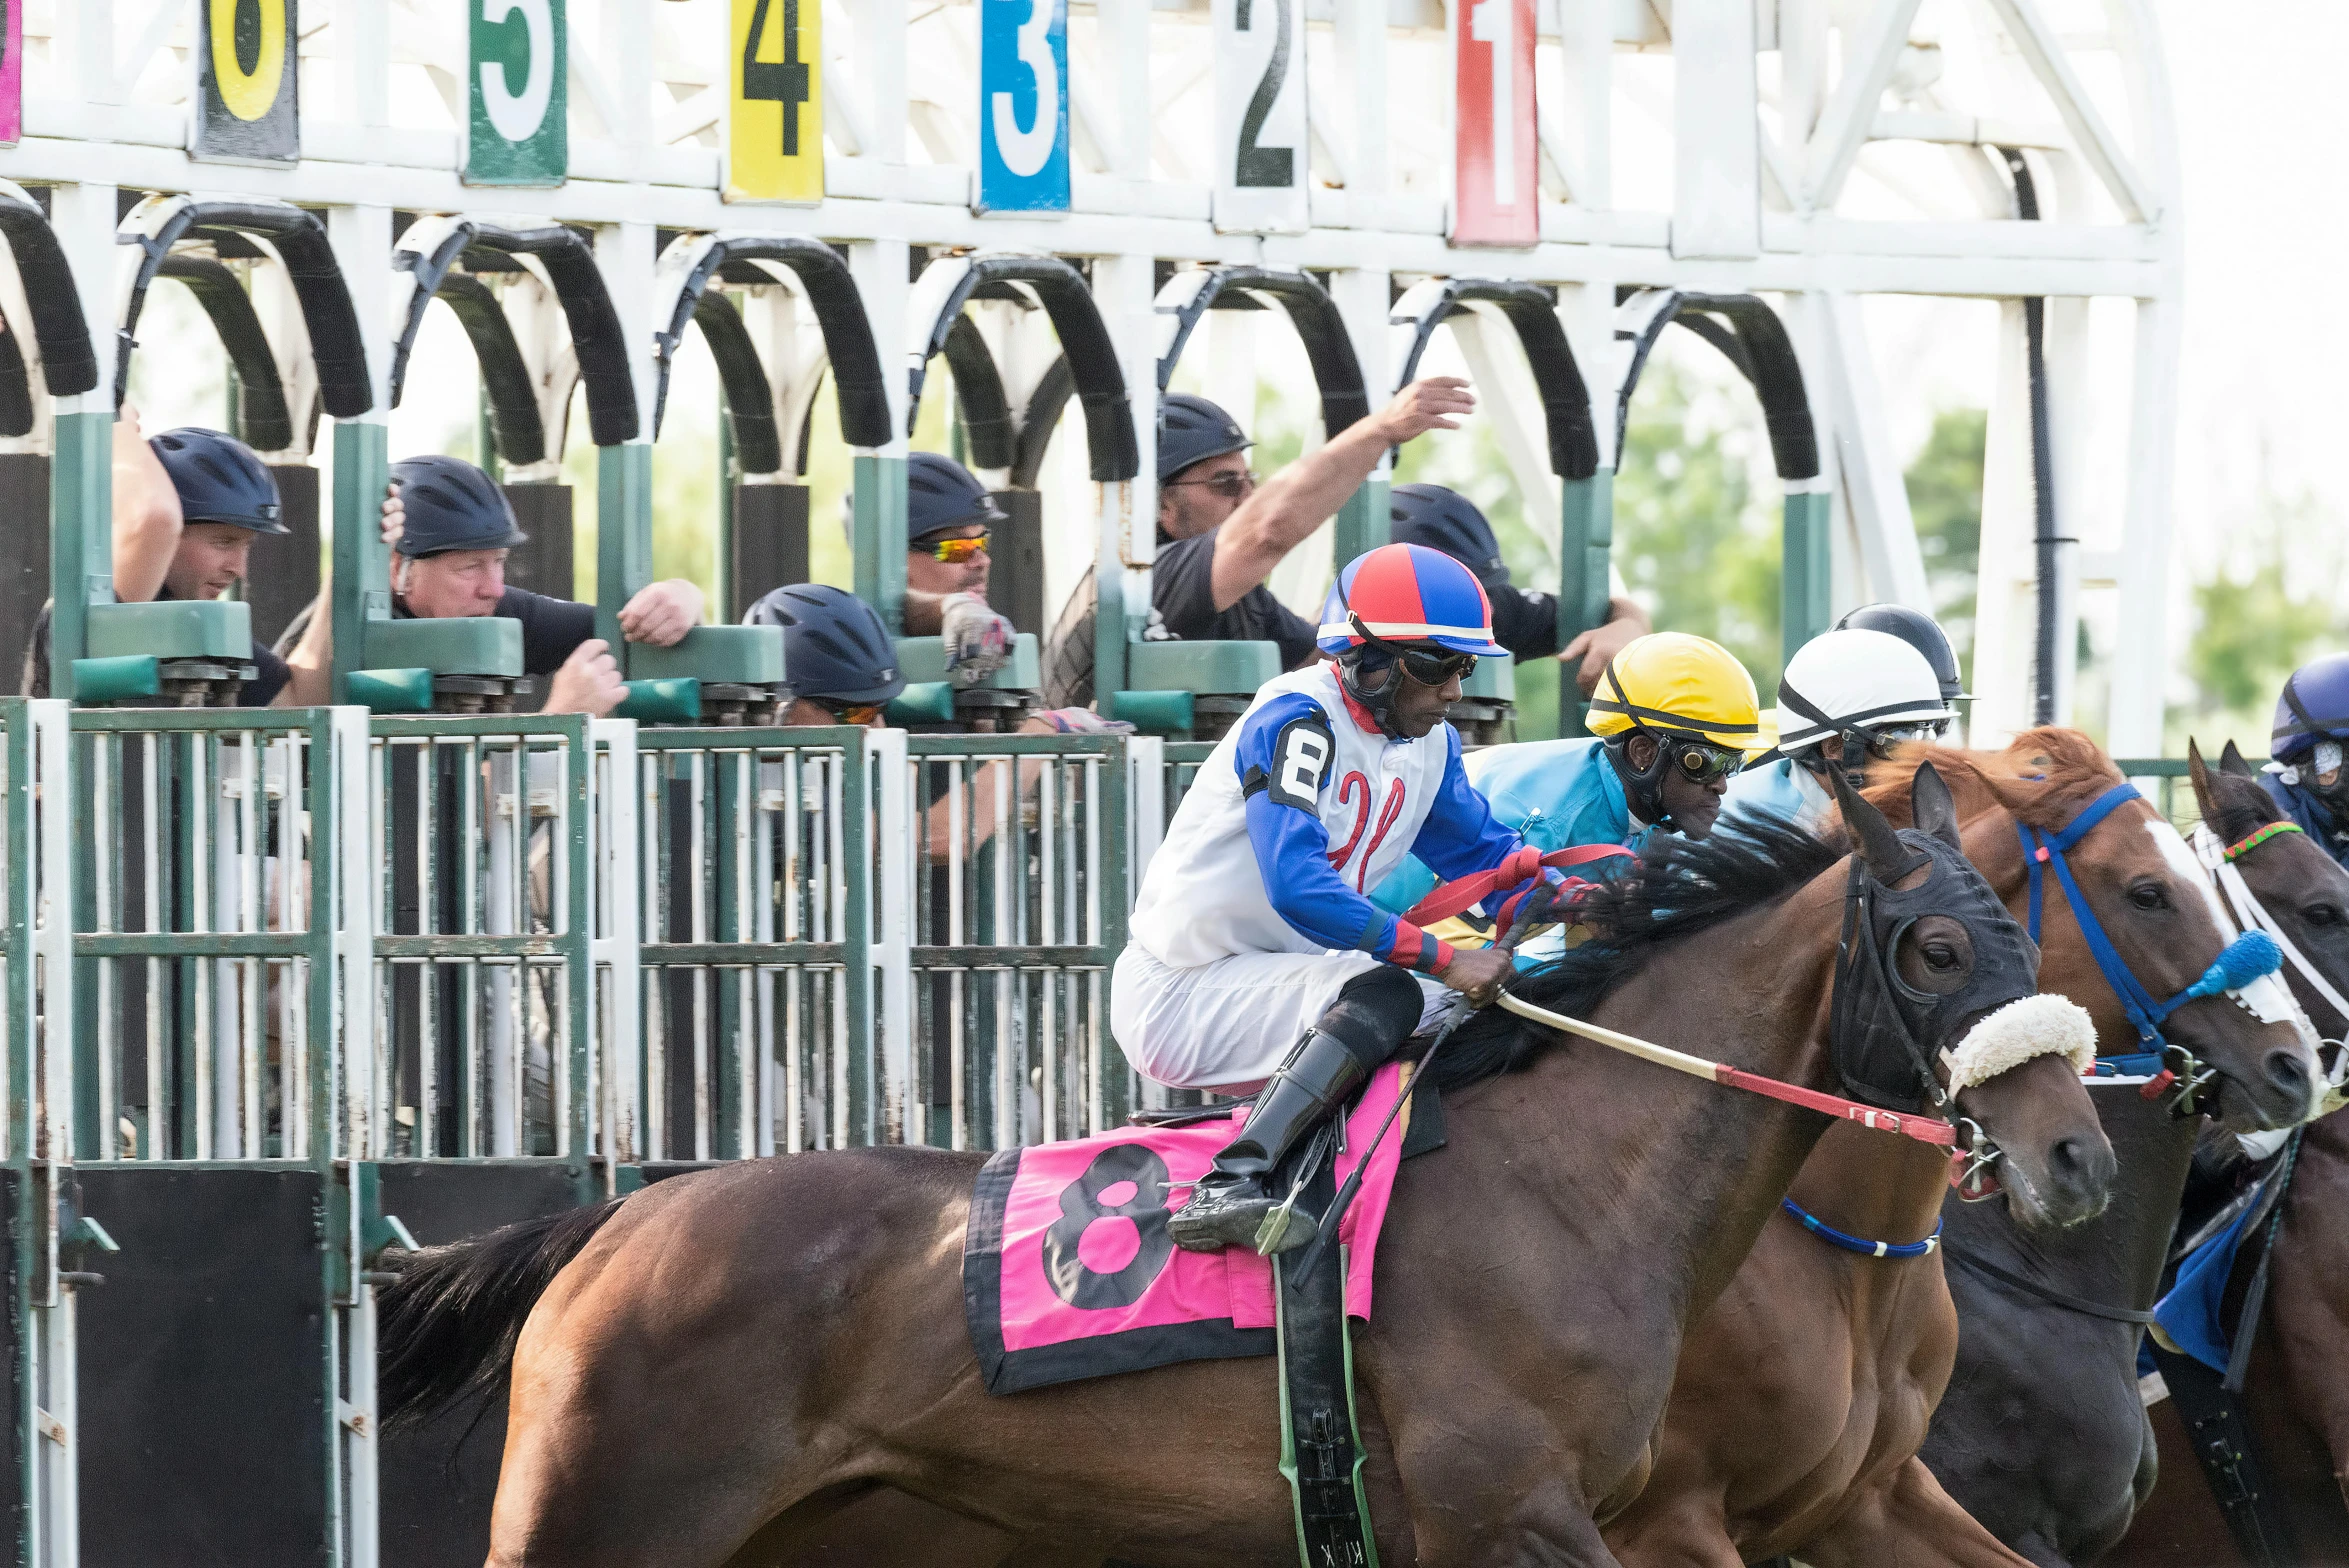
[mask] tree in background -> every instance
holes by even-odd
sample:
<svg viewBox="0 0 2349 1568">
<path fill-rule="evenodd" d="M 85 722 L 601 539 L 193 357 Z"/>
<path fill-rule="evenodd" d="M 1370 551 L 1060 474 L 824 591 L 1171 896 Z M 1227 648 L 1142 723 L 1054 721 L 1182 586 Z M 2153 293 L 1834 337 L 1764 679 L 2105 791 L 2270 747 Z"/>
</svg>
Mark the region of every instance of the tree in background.
<svg viewBox="0 0 2349 1568">
<path fill-rule="evenodd" d="M 1906 470 L 1904 478 L 1936 616 L 1950 638 L 1967 680 L 1971 679 L 1986 443 L 1987 412 L 1979 408 L 1950 408 L 1936 411 L 1926 442 Z"/>
<path fill-rule="evenodd" d="M 2349 645 L 2349 629 L 2339 608 L 2343 573 L 2341 520 L 2310 493 L 2287 499 L 2264 489 L 2252 501 L 2251 516 L 2223 530 L 2228 549 L 2210 573 L 2190 589 L 2196 623 L 2183 660 L 2194 693 L 2189 703 L 2172 705 L 2166 729 L 2172 751 L 2181 750 L 2187 735 L 2235 737 L 2249 755 L 2263 754 L 2276 696 L 2287 673 L 2311 657 Z"/>
</svg>

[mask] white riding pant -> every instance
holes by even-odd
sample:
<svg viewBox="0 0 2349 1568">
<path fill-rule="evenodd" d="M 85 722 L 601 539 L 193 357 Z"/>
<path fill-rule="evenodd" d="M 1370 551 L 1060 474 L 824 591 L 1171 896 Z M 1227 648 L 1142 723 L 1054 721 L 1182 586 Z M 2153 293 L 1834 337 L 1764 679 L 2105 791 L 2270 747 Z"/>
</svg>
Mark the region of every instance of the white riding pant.
<svg viewBox="0 0 2349 1568">
<path fill-rule="evenodd" d="M 1169 1087 L 1191 1089 L 1251 1087 L 1270 1077 L 1299 1039 L 1334 1004 L 1341 989 L 1355 977 L 1382 964 L 1361 952 L 1242 954 L 1190 968 L 1172 968 L 1138 945 L 1129 943 L 1117 961 L 1112 976 L 1111 1027 L 1117 1041 L 1138 1073 Z M 1415 976 L 1423 990 L 1422 1029 L 1456 994 L 1426 976 Z"/>
</svg>

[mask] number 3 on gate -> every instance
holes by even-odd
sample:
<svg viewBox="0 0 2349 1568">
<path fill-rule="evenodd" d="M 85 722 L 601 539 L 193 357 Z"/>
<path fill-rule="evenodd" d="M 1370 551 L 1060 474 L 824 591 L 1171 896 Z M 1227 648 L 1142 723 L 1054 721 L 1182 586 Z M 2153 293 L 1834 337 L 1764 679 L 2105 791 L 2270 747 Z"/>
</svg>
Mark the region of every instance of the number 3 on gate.
<svg viewBox="0 0 2349 1568">
<path fill-rule="evenodd" d="M 1071 203 L 1068 148 L 1066 0 L 981 0 L 980 128 L 981 146 L 978 211 L 1065 212 Z"/>
<path fill-rule="evenodd" d="M 731 0 L 730 113 L 725 200 L 819 202 L 825 193 L 820 0 Z"/>
</svg>

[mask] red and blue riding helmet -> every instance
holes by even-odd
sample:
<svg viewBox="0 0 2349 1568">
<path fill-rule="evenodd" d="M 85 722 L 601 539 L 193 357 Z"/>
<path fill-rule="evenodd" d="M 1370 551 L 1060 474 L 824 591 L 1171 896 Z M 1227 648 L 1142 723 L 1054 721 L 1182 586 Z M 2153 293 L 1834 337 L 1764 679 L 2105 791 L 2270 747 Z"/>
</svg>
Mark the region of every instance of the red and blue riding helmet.
<svg viewBox="0 0 2349 1568">
<path fill-rule="evenodd" d="M 1489 599 L 1473 571 L 1453 557 L 1428 547 L 1397 543 L 1375 548 L 1345 566 L 1325 602 L 1316 641 L 1323 652 L 1340 657 L 1373 642 L 1406 645 L 1432 645 L 1463 654 L 1499 657 L 1508 652 L 1493 639 Z"/>
</svg>

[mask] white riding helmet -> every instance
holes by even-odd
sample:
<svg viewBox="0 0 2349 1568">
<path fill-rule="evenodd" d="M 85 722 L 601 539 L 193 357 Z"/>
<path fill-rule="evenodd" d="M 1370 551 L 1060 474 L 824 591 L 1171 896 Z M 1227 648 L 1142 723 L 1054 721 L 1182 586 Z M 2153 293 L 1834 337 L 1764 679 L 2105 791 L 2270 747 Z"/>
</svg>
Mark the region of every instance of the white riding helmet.
<svg viewBox="0 0 2349 1568">
<path fill-rule="evenodd" d="M 1779 693 L 1779 750 L 1792 756 L 1832 736 L 1852 732 L 1872 735 L 1885 731 L 1923 730 L 1945 724 L 1955 716 L 1941 694 L 1941 683 L 1924 656 L 1904 640 L 1883 632 L 1854 628 L 1826 632 L 1800 647 L 1786 666 Z"/>
</svg>

